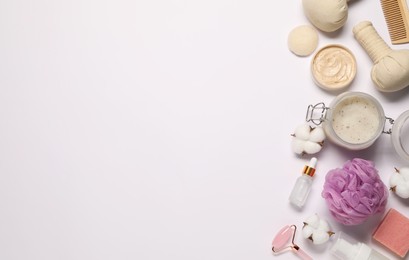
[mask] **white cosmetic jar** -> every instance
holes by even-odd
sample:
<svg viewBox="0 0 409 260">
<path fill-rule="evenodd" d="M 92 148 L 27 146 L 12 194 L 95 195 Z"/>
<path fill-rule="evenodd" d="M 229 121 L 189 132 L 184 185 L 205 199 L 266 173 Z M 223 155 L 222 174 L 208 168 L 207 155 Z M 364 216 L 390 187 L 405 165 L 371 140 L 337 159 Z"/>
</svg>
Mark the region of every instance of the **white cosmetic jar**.
<svg viewBox="0 0 409 260">
<path fill-rule="evenodd" d="M 384 111 L 379 101 L 370 95 L 362 92 L 345 92 L 335 97 L 327 108 L 324 103 L 319 103 L 315 105 L 310 105 L 307 111 L 306 120 L 317 125 L 321 124 L 328 139 L 335 144 L 350 150 L 361 150 L 370 147 L 379 137 L 382 133 L 391 134 L 392 143 L 397 153 L 405 160 L 409 162 L 409 124 L 406 124 L 409 114 L 409 110 L 403 113 L 395 120 L 385 116 Z M 393 127 L 385 131 L 387 121 Z"/>
</svg>

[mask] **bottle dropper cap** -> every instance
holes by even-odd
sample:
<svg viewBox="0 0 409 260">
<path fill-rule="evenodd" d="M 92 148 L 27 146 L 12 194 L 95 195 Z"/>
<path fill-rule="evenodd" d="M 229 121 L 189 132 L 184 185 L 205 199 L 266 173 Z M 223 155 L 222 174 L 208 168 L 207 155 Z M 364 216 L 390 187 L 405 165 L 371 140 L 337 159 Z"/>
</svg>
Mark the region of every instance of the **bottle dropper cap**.
<svg viewBox="0 0 409 260">
<path fill-rule="evenodd" d="M 303 170 L 302 173 L 312 177 L 314 175 L 315 171 L 316 163 L 317 163 L 317 159 L 316 157 L 312 157 L 308 165 L 305 165 Z"/>
</svg>

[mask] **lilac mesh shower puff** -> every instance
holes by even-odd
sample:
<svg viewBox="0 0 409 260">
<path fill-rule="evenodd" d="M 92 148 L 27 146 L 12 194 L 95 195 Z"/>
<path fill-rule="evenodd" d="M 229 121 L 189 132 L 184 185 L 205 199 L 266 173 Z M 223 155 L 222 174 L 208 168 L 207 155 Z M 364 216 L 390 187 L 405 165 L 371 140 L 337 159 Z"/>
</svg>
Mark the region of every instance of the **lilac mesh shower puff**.
<svg viewBox="0 0 409 260">
<path fill-rule="evenodd" d="M 331 170 L 326 175 L 322 196 L 325 199 L 332 216 L 339 222 L 345 225 L 356 225 L 362 223 L 369 217 L 374 214 L 384 211 L 387 202 L 388 194 L 388 190 L 386 186 L 381 180 L 377 170 L 374 167 L 374 162 L 356 158 L 346 162 L 343 167 Z"/>
</svg>

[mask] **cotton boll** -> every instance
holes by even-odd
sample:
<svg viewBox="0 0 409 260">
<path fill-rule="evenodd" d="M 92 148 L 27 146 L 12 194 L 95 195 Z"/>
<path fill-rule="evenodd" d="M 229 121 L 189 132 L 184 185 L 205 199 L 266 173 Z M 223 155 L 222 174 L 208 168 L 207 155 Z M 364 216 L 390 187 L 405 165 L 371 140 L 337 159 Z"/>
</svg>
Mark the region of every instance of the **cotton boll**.
<svg viewBox="0 0 409 260">
<path fill-rule="evenodd" d="M 302 234 L 305 239 L 310 239 L 308 238 L 312 237 L 313 234 L 315 229 L 309 225 L 305 225 L 302 230 Z"/>
<path fill-rule="evenodd" d="M 325 139 L 325 135 L 324 131 L 322 127 L 316 127 L 311 131 L 309 140 L 313 142 L 319 143 L 324 141 Z"/>
<path fill-rule="evenodd" d="M 318 215 L 316 214 L 313 215 L 307 218 L 305 222 L 304 223 L 313 228 L 318 228 L 320 224 L 320 219 Z"/>
<path fill-rule="evenodd" d="M 390 178 L 390 181 L 389 181 L 391 189 L 396 195 L 404 199 L 409 198 L 409 168 L 403 168 L 399 170 L 397 168 Z"/>
<path fill-rule="evenodd" d="M 322 148 L 323 147 L 319 144 L 314 142 L 309 141 L 305 141 L 304 144 L 304 149 L 305 153 L 310 154 L 314 154 L 319 152 Z"/>
<path fill-rule="evenodd" d="M 400 197 L 405 199 L 409 198 L 409 184 L 405 183 L 407 184 L 402 184 L 396 187 L 395 193 Z"/>
<path fill-rule="evenodd" d="M 295 131 L 294 135 L 299 139 L 304 140 L 309 140 L 310 136 L 311 128 L 308 124 L 304 124 L 299 126 L 295 129 Z"/>
<path fill-rule="evenodd" d="M 329 233 L 322 230 L 317 230 L 312 234 L 312 238 L 313 244 L 318 245 L 326 243 L 329 239 L 330 235 Z"/>
<path fill-rule="evenodd" d="M 293 138 L 292 143 L 292 149 L 294 153 L 299 154 L 303 154 L 304 152 L 304 146 L 305 142 L 306 141 L 295 138 Z"/>
<path fill-rule="evenodd" d="M 295 130 L 295 132 L 292 136 L 294 137 L 292 141 L 292 150 L 297 154 L 314 154 L 319 152 L 322 148 L 323 143 L 325 136 L 323 129 L 320 127 L 313 128 L 307 124 L 299 125 Z"/>
<path fill-rule="evenodd" d="M 322 219 L 319 219 L 319 229 L 327 231 L 331 230 L 330 229 L 328 222 Z"/>
<path fill-rule="evenodd" d="M 325 220 L 318 218 L 320 217 L 316 214 L 314 215 L 309 217 L 304 223 L 304 225 L 302 231 L 303 237 L 310 240 L 316 245 L 324 244 L 325 243 L 329 240 L 330 236 L 334 234 L 330 229 L 329 225 L 328 224 Z"/>
</svg>

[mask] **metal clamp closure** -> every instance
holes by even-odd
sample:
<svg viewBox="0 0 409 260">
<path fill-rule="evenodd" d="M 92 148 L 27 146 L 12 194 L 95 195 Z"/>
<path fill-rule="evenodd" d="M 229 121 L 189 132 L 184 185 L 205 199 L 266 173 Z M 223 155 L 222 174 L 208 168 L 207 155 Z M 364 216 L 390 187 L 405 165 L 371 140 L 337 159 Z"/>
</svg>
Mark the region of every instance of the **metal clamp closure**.
<svg viewBox="0 0 409 260">
<path fill-rule="evenodd" d="M 308 122 L 311 122 L 316 125 L 320 125 L 325 118 L 326 112 L 329 108 L 325 106 L 326 105 L 322 102 L 321 102 L 314 105 L 310 105 L 308 106 L 305 120 Z"/>
<path fill-rule="evenodd" d="M 393 119 L 389 117 L 385 117 L 385 121 L 384 128 L 382 132 L 382 133 L 387 134 L 391 134 L 392 132 L 392 127 L 394 123 L 394 119 Z M 386 124 L 386 122 L 389 122 L 388 130 L 385 130 Z"/>
</svg>

